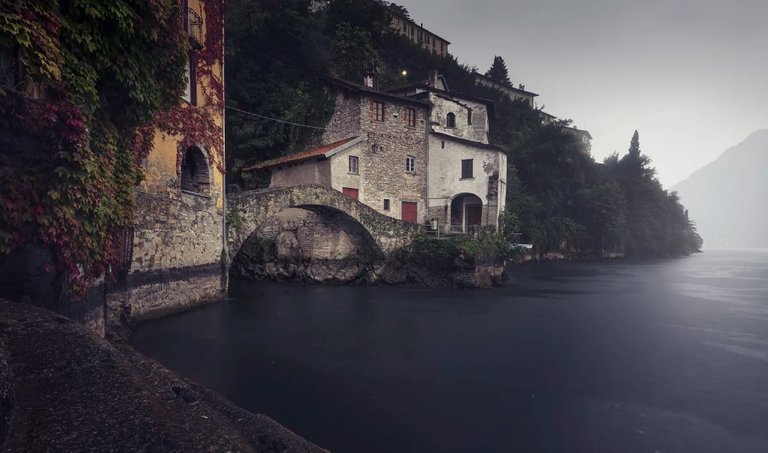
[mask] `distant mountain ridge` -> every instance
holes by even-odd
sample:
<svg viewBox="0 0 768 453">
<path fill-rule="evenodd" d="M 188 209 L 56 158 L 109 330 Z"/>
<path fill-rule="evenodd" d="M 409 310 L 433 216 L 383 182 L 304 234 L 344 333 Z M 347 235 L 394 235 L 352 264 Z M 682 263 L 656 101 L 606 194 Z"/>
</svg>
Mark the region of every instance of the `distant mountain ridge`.
<svg viewBox="0 0 768 453">
<path fill-rule="evenodd" d="M 768 129 L 754 131 L 746 140 L 722 153 L 717 159 L 696 171 L 688 178 L 673 188 L 679 193 L 682 203 L 689 211 L 689 215 L 696 223 L 699 233 L 704 240 L 704 247 L 729 247 L 768 248 Z"/>
</svg>

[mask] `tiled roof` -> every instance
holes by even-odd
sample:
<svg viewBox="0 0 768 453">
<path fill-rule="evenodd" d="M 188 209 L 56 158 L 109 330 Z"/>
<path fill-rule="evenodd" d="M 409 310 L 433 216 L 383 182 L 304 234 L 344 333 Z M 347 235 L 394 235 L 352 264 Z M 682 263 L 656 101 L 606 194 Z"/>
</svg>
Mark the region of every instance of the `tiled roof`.
<svg viewBox="0 0 768 453">
<path fill-rule="evenodd" d="M 265 161 L 244 169 L 247 170 L 256 170 L 263 169 L 283 164 L 296 163 L 319 157 L 325 157 L 326 154 L 358 138 L 358 136 L 354 136 L 325 145 L 303 151 L 286 156 Z"/>
</svg>

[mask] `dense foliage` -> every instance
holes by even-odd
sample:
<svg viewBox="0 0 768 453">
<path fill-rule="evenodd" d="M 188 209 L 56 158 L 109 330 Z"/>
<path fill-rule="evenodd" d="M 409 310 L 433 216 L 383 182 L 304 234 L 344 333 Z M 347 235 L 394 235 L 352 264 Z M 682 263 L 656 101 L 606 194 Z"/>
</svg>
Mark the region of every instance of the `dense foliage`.
<svg viewBox="0 0 768 453">
<path fill-rule="evenodd" d="M 308 1 L 232 0 L 227 3 L 232 21 L 228 22 L 229 88 L 227 94 L 229 104 L 270 118 L 322 127 L 327 120 L 333 105 L 316 74 L 331 73 L 360 83 L 363 72 L 374 71 L 381 90 L 426 79 L 429 70 L 437 70 L 447 78 L 451 90 L 495 100 L 490 141 L 509 155 L 507 205 L 521 241 L 533 243 L 539 255 L 551 252 L 600 256 L 607 252 L 623 252 L 636 256 L 658 256 L 690 253 L 699 249 L 702 243 L 675 194 L 668 194 L 656 179 L 648 158 L 639 152 L 639 142 L 626 157 L 613 156 L 604 163 L 597 163 L 569 127 L 570 121 L 559 121 L 544 127 L 540 112 L 525 102 L 511 100 L 492 88 L 475 85 L 473 69 L 459 63 L 453 56 L 443 58 L 419 48 L 390 28 L 390 13 L 407 16 L 405 8 L 379 0 L 334 0 L 313 3 Z M 293 152 L 318 139 L 318 130 L 235 113 L 228 117 L 230 177 L 248 186 L 266 182 L 249 180 L 249 173 L 239 171 L 245 164 Z M 503 85 L 512 85 L 503 57 L 497 56 L 486 74 Z"/>
<path fill-rule="evenodd" d="M 75 294 L 82 291 L 90 281 L 109 272 L 117 258 L 115 233 L 131 221 L 134 187 L 142 176 L 142 161 L 150 150 L 158 126 L 166 134 L 184 136 L 181 144 L 204 141 L 217 153 L 223 152 L 223 141 L 209 109 L 192 109 L 178 102 L 185 84 L 184 72 L 190 48 L 180 1 L 84 0 L 63 2 L 56 0 L 0 0 L 0 49 L 6 55 L 14 55 L 18 77 L 6 78 L 0 90 L 0 133 L 4 139 L 0 161 L 0 254 L 7 254 L 33 243 L 51 247 Z M 206 2 L 206 43 L 196 56 L 202 77 L 209 76 L 210 86 L 205 93 L 211 108 L 222 108 L 222 83 L 206 67 L 221 58 L 222 18 L 221 4 Z"/>
</svg>

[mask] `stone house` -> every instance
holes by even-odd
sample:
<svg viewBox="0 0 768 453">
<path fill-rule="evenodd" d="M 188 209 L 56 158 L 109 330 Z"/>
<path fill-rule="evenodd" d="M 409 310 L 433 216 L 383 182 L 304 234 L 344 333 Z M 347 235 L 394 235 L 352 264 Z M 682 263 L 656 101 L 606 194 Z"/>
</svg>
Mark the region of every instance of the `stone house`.
<svg viewBox="0 0 768 453">
<path fill-rule="evenodd" d="M 428 216 L 431 221 L 437 221 L 440 229 L 447 232 L 468 232 L 478 226 L 497 226 L 499 217 L 505 206 L 507 157 L 499 148 L 488 144 L 489 122 L 489 112 L 493 105 L 492 101 L 474 96 L 449 91 L 447 84 L 443 78 L 432 71 L 427 82 L 400 88 L 394 92 L 427 101 L 431 104 L 428 155 Z"/>
<path fill-rule="evenodd" d="M 271 170 L 271 188 L 309 184 L 319 184 L 332 187 L 388 216 L 414 223 L 425 223 L 427 218 L 427 123 L 429 116 L 429 103 L 423 100 L 383 92 L 374 88 L 373 77 L 367 76 L 363 85 L 328 76 L 323 76 L 335 101 L 335 110 L 321 139 L 325 145 L 261 163 L 248 168 L 255 171 Z"/>
<path fill-rule="evenodd" d="M 573 127 L 565 127 L 564 130 L 568 133 L 574 136 L 586 152 L 591 152 L 591 141 L 593 137 L 591 135 L 587 130 L 584 130 Z"/>
<path fill-rule="evenodd" d="M 211 152 L 209 143 L 198 143 L 181 150 L 181 137 L 168 136 L 157 130 L 151 151 L 144 164 L 144 178 L 136 189 L 133 226 L 124 232 L 122 256 L 124 266 L 118 281 L 107 289 L 107 321 L 114 324 L 123 321 L 140 321 L 223 297 L 226 289 L 224 217 L 225 203 L 224 155 Z M 223 103 L 220 107 L 209 97 L 214 90 L 213 81 L 195 61 L 195 52 L 202 50 L 206 42 L 206 22 L 204 2 L 221 0 L 180 0 L 184 9 L 191 47 L 187 78 L 188 84 L 180 102 L 193 109 L 208 109 L 223 139 L 224 124 Z M 223 43 L 220 43 L 221 54 L 209 73 L 223 82 Z"/>
<path fill-rule="evenodd" d="M 517 88 L 503 84 L 501 84 L 484 75 L 477 72 L 473 72 L 474 79 L 476 84 L 498 90 L 511 100 L 514 101 L 522 101 L 526 103 L 531 107 L 535 107 L 535 97 L 539 96 L 538 94 L 525 90 L 525 85 L 519 84 Z"/>
</svg>

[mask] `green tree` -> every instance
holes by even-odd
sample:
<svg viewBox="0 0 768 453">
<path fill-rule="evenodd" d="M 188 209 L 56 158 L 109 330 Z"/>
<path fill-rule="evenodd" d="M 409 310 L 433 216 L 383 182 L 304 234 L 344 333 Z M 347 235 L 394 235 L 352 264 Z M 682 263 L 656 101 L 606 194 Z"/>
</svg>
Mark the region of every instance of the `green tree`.
<svg viewBox="0 0 768 453">
<path fill-rule="evenodd" d="M 501 56 L 495 56 L 492 64 L 488 71 L 484 74 L 490 78 L 494 81 L 505 86 L 511 87 L 512 83 L 510 80 L 507 67 L 505 62 Z"/>
</svg>

